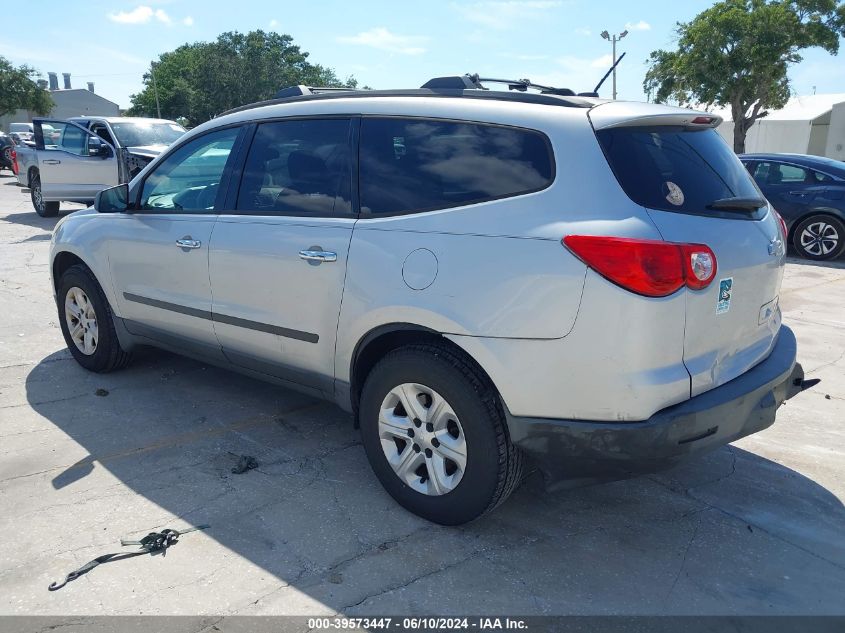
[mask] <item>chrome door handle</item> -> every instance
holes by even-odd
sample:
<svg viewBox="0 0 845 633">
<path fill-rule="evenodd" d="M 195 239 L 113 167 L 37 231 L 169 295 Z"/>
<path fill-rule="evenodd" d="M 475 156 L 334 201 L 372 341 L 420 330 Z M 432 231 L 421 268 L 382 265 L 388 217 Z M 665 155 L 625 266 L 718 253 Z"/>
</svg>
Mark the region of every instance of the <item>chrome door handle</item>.
<svg viewBox="0 0 845 633">
<path fill-rule="evenodd" d="M 299 257 L 305 261 L 314 262 L 335 262 L 337 259 L 337 253 L 333 252 L 318 250 L 301 250 L 299 253 Z"/>
<path fill-rule="evenodd" d="M 176 244 L 181 248 L 194 249 L 201 247 L 201 241 L 193 239 L 187 236 L 176 240 Z"/>
<path fill-rule="evenodd" d="M 45 164 L 52 165 L 56 165 L 61 164 L 61 160 L 52 159 L 49 159 L 42 161 Z"/>
</svg>

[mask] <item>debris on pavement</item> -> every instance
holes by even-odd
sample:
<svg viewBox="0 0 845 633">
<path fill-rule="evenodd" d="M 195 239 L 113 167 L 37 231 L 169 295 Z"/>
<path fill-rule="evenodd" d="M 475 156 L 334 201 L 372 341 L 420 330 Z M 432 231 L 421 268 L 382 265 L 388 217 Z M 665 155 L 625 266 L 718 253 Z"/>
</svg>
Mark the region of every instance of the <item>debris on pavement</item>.
<svg viewBox="0 0 845 633">
<path fill-rule="evenodd" d="M 95 394 L 97 396 L 104 397 L 109 395 L 109 391 L 105 389 L 101 388 L 97 388 L 99 389 L 96 389 Z"/>
<path fill-rule="evenodd" d="M 81 567 L 67 574 L 64 580 L 57 582 L 52 582 L 48 587 L 48 591 L 55 591 L 63 587 L 68 583 L 85 574 L 101 564 L 112 562 L 146 554 L 155 554 L 159 552 L 166 556 L 166 550 L 177 543 L 180 536 L 190 532 L 208 529 L 210 525 L 200 525 L 183 530 L 164 529 L 160 532 L 151 532 L 139 540 L 129 540 L 121 539 L 121 546 L 139 545 L 141 549 L 133 552 L 121 552 L 102 555 L 90 561 Z"/>
<path fill-rule="evenodd" d="M 237 464 L 230 470 L 234 474 L 241 474 L 258 467 L 258 461 L 254 457 L 246 455 L 241 455 L 239 458 Z"/>
</svg>

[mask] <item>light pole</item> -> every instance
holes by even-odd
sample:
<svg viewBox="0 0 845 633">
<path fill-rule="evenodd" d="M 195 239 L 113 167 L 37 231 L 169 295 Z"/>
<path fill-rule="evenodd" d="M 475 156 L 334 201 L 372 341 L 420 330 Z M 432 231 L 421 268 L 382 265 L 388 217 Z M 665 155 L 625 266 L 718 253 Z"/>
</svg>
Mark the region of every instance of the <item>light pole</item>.
<svg viewBox="0 0 845 633">
<path fill-rule="evenodd" d="M 628 30 L 623 30 L 620 34 L 611 36 L 606 29 L 605 31 L 601 32 L 601 37 L 611 42 L 612 44 L 612 64 L 616 64 L 616 43 L 628 34 Z M 617 100 L 616 71 L 615 66 L 612 71 L 613 75 L 612 79 L 613 93 L 612 99 Z"/>
<path fill-rule="evenodd" d="M 154 91 L 156 106 L 157 116 L 160 120 L 161 114 L 159 100 L 155 75 L 155 62 L 152 62 L 151 67 L 151 75 Z M 615 93 L 615 86 L 614 91 Z"/>
</svg>

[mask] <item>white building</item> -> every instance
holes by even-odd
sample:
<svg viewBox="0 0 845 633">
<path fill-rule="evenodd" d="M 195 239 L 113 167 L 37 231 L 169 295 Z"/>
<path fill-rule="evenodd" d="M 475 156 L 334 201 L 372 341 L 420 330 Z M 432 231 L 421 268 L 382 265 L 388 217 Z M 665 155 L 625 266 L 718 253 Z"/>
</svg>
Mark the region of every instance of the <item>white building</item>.
<svg viewBox="0 0 845 633">
<path fill-rule="evenodd" d="M 746 153 L 773 152 L 812 154 L 845 161 L 845 93 L 798 96 L 791 98 L 783 109 L 771 111 L 769 115 L 755 122 L 748 133 L 746 141 Z M 733 124 L 729 109 L 717 111 L 725 119 L 717 130 L 733 147 Z"/>
</svg>

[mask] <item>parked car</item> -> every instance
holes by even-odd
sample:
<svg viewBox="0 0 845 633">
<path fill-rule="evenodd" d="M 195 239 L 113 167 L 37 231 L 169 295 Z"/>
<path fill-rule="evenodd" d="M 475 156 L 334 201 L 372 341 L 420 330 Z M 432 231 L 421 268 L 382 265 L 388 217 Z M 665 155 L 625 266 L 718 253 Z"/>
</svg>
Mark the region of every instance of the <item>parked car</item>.
<svg viewBox="0 0 845 633">
<path fill-rule="evenodd" d="M 44 217 L 54 216 L 58 213 L 60 201 L 92 202 L 97 193 L 102 189 L 131 180 L 148 163 L 171 143 L 185 133 L 185 128 L 170 120 L 124 117 L 75 117 L 64 121 L 41 119 L 34 119 L 35 148 L 32 153 L 24 152 L 21 158 L 20 183 L 30 188 L 32 203 L 37 213 Z"/>
<path fill-rule="evenodd" d="M 597 481 L 660 468 L 767 428 L 781 403 L 801 388 L 795 336 L 782 322 L 778 301 L 785 259 L 784 226 L 715 129 L 718 116 L 652 104 L 602 101 L 557 89 L 556 94 L 451 88 L 459 78 L 435 79 L 422 90 L 324 92 L 302 88 L 297 95 L 234 110 L 190 131 L 127 183 L 100 192 L 93 208 L 69 215 L 57 224 L 51 246 L 50 266 L 63 334 L 72 356 L 87 370 L 105 372 L 124 367 L 136 345 L 155 345 L 333 400 L 354 415 L 370 465 L 386 489 L 402 506 L 438 524 L 463 524 L 497 507 L 521 481 L 526 458 L 552 482 Z"/>
<path fill-rule="evenodd" d="M 840 256 L 845 250 L 845 162 L 817 156 L 793 154 L 743 154 L 740 158 L 766 197 L 786 221 L 790 240 L 799 255 L 812 260 L 828 260 Z"/>
<path fill-rule="evenodd" d="M 10 134 L 7 134 L 0 131 L 0 170 L 5 169 L 13 170 L 13 156 L 15 151 L 16 145 Z"/>
<path fill-rule="evenodd" d="M 9 123 L 9 133 L 16 135 L 23 141 L 34 141 L 34 129 L 32 123 L 24 122 Z"/>
</svg>

